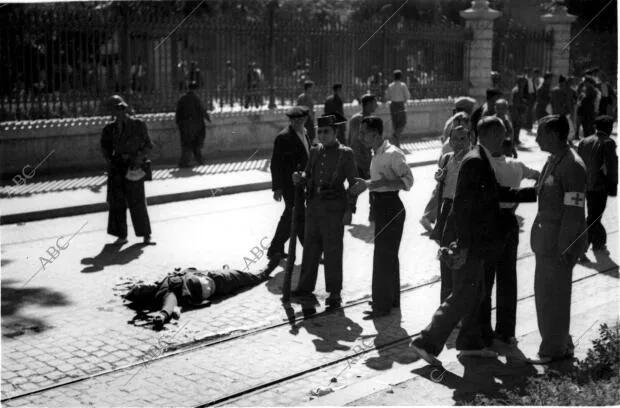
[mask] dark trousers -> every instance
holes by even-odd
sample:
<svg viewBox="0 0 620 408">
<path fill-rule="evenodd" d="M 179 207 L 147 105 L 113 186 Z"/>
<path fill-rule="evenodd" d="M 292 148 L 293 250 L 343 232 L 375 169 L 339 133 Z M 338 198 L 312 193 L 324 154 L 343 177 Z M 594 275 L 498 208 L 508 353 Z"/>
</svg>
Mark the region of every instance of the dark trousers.
<svg viewBox="0 0 620 408">
<path fill-rule="evenodd" d="M 193 156 L 198 164 L 201 165 L 203 164 L 202 149 L 203 146 L 202 143 L 194 143 L 196 144 L 182 146 L 182 152 L 179 164 L 180 167 L 185 167 L 189 166 L 189 164 Z"/>
<path fill-rule="evenodd" d="M 146 201 L 144 186 L 144 180 L 138 181 L 130 181 L 125 178 L 125 171 L 114 169 L 108 174 L 107 197 L 109 209 L 107 233 L 117 237 L 126 237 L 128 232 L 127 229 L 127 208 L 129 208 L 130 213 L 135 233 L 139 237 L 151 235 L 151 230 Z"/>
<path fill-rule="evenodd" d="M 304 126 L 307 132 L 307 135 L 310 141 L 310 143 L 313 143 L 316 137 L 316 130 L 314 125 L 314 121 L 312 121 L 308 119 L 305 124 Z"/>
<path fill-rule="evenodd" d="M 482 349 L 484 345 L 478 319 L 480 302 L 484 295 L 483 279 L 484 275 L 484 264 L 482 259 L 475 255 L 468 255 L 465 265 L 452 273 L 453 288 L 452 292 L 436 311 L 430 323 L 412 343 L 417 346 L 436 356 L 440 354 L 448 338 L 459 322 L 462 320 L 462 326 L 456 341 L 456 349 L 461 350 L 471 350 Z"/>
<path fill-rule="evenodd" d="M 390 102 L 390 109 L 393 131 L 392 135 L 393 139 L 393 144 L 400 147 L 400 137 L 406 125 L 407 121 L 407 115 L 404 102 Z"/>
<path fill-rule="evenodd" d="M 263 101 L 258 88 L 258 86 L 250 86 L 248 89 L 246 94 L 244 107 L 247 109 L 249 108 L 252 103 L 257 109 L 261 106 Z"/>
<path fill-rule="evenodd" d="M 374 211 L 374 195 L 371 193 L 369 193 L 369 219 L 373 222 L 375 218 Z M 370 179 L 370 170 L 365 168 L 357 167 L 358 173 L 358 177 L 362 178 L 366 180 Z"/>
<path fill-rule="evenodd" d="M 283 198 L 285 205 L 282 215 L 278 223 L 275 233 L 268 250 L 267 256 L 270 257 L 277 253 L 284 253 L 284 246 L 290 237 L 292 217 L 293 217 L 293 207 L 295 204 L 295 195 L 294 190 L 287 190 L 283 190 Z M 305 227 L 305 215 L 306 211 L 304 201 L 304 196 L 303 191 L 300 190 L 298 194 L 298 201 L 296 209 L 297 235 L 301 244 L 304 245 Z"/>
<path fill-rule="evenodd" d="M 434 230 L 432 231 L 431 238 L 439 242 L 441 246 L 446 246 L 450 244 L 449 242 L 444 242 L 442 239 L 443 233 L 448 215 L 452 209 L 453 199 L 444 198 L 441 207 L 441 212 L 437 220 Z M 448 297 L 452 291 L 452 275 L 453 271 L 443 262 L 440 262 L 440 276 L 441 280 L 440 299 L 442 304 Z"/>
<path fill-rule="evenodd" d="M 531 131 L 533 126 L 533 112 L 535 103 L 534 102 L 530 102 L 526 108 L 526 111 L 524 117 L 524 121 L 523 126 L 526 130 Z"/>
<path fill-rule="evenodd" d="M 604 192 L 586 192 L 587 216 L 587 223 L 589 227 L 588 234 L 588 240 L 594 250 L 602 248 L 606 245 L 606 231 L 601 221 L 602 216 L 605 210 L 607 201 L 607 194 Z"/>
<path fill-rule="evenodd" d="M 502 210 L 500 219 L 501 227 L 503 232 L 502 245 L 495 262 L 485 263 L 485 295 L 480 307 L 480 324 L 485 345 L 490 346 L 495 335 L 504 341 L 515 336 L 517 301 L 517 254 L 519 239 L 519 226 L 515 214 L 510 210 Z M 491 295 L 495 279 L 497 281 L 496 294 L 496 328 L 493 332 L 491 321 L 492 315 Z"/>
<path fill-rule="evenodd" d="M 595 120 L 596 116 L 593 107 L 582 107 L 580 111 L 578 108 L 578 114 L 580 127 L 579 125 L 576 130 L 576 134 L 579 135 L 579 129 L 582 125 L 583 129 L 583 136 L 584 138 L 594 134 L 595 132 Z"/>
<path fill-rule="evenodd" d="M 424 211 L 423 217 L 427 219 L 427 220 L 431 222 L 435 222 L 437 218 L 438 214 L 438 202 L 439 184 L 437 183 L 425 208 Z"/>
<path fill-rule="evenodd" d="M 372 293 L 373 309 L 381 312 L 388 311 L 393 307 L 400 307 L 400 278 L 398 254 L 403 231 L 406 212 L 397 192 L 388 193 L 374 193 L 375 218 L 375 226 L 372 286 Z"/>
<path fill-rule="evenodd" d="M 347 205 L 346 200 L 335 199 L 331 200 L 319 198 L 315 196 L 309 200 L 306 216 L 306 225 L 301 274 L 297 290 L 304 292 L 313 292 L 315 288 L 321 254 L 324 254 L 324 264 L 326 291 L 332 294 L 340 294 L 342 287 L 342 278 L 343 244 L 344 226 L 342 222 Z"/>
</svg>

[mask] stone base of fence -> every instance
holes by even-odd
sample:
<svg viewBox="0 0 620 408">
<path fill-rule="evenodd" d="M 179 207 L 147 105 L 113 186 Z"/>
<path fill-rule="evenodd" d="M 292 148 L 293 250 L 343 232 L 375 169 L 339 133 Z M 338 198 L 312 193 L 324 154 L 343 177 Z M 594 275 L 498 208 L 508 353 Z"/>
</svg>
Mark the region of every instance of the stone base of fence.
<svg viewBox="0 0 620 408">
<path fill-rule="evenodd" d="M 0 123 L 0 157 L 2 178 L 10 178 L 25 171 L 30 175 L 35 167 L 37 174 L 70 173 L 103 169 L 104 163 L 100 151 L 100 137 L 103 126 L 109 121 L 109 117 L 91 117 L 85 118 L 8 122 Z M 270 154 L 275 136 L 287 125 L 286 106 L 272 110 L 258 110 L 251 112 L 215 113 L 212 117 L 212 124 L 207 126 L 205 145 L 203 151 L 207 161 L 225 157 L 250 157 L 258 149 L 262 156 Z M 453 98 L 408 101 L 407 106 L 408 119 L 404 135 L 439 135 L 454 106 Z M 175 124 L 173 113 L 136 115 L 146 121 L 150 135 L 156 146 L 153 155 L 154 164 L 176 164 L 181 153 L 178 131 Z M 385 124 L 384 135 L 390 135 L 392 131 L 388 106 L 384 105 L 378 108 L 376 115 L 382 118 Z M 346 104 L 345 115 L 350 117 L 362 109 L 359 105 Z M 315 110 L 317 116 L 322 114 L 322 106 Z"/>
</svg>

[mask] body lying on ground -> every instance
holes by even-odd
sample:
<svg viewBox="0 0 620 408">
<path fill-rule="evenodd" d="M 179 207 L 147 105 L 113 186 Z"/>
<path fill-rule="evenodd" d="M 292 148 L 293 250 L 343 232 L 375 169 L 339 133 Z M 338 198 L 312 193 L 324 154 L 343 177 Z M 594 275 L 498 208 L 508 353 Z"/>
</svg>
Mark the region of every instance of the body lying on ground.
<svg viewBox="0 0 620 408">
<path fill-rule="evenodd" d="M 158 310 L 154 317 L 154 328 L 160 328 L 170 321 L 172 317 L 180 317 L 179 306 L 184 308 L 208 306 L 213 298 L 234 294 L 244 289 L 255 286 L 268 279 L 273 269 L 266 269 L 256 273 L 232 269 L 210 270 L 201 270 L 192 267 L 183 269 L 178 268 L 161 281 L 153 284 L 142 284 L 134 286 L 123 298 L 144 309 Z"/>
</svg>

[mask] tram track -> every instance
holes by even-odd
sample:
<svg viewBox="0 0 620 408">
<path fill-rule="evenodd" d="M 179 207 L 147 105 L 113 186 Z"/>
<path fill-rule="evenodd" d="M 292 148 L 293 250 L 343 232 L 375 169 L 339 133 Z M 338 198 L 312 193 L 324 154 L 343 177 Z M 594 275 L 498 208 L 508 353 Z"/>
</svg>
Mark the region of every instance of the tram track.
<svg viewBox="0 0 620 408">
<path fill-rule="evenodd" d="M 295 314 L 293 319 L 289 318 L 279 322 L 262 326 L 233 335 L 223 335 L 226 337 L 210 337 L 192 342 L 169 347 L 163 350 L 161 355 L 145 361 L 139 361 L 122 366 L 80 377 L 38 389 L 1 399 L 0 402 L 7 402 L 65 387 L 78 383 L 137 368 L 141 366 L 149 365 L 155 362 L 230 342 L 286 326 L 292 326 L 299 322 L 312 320 L 327 316 L 333 312 L 325 311 L 308 316 Z M 211 406 L 221 404 L 243 396 L 290 380 L 374 351 L 395 347 L 409 340 L 418 333 L 377 346 L 371 347 L 355 353 L 274 380 L 268 381 L 241 391 L 229 394 L 197 406 L 198 407 Z M 401 289 L 401 293 L 408 293 L 421 288 L 427 287 L 439 282 L 439 277 L 434 279 Z M 368 296 L 348 302 L 339 310 L 352 308 L 368 302 Z M 593 273 L 573 281 L 573 283 L 596 276 L 597 274 L 611 271 L 618 267 L 614 267 L 602 271 Z M 518 261 L 533 257 L 533 252 L 527 252 L 518 256 Z M 534 296 L 533 293 L 517 300 L 522 301 Z M 608 232 L 608 234 L 618 233 L 618 229 Z"/>
</svg>

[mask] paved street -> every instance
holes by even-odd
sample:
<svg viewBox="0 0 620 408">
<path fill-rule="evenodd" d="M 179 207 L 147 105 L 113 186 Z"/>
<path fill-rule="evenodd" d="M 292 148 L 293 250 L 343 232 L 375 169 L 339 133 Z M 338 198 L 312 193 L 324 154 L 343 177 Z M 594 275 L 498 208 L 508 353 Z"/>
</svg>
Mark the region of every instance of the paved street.
<svg viewBox="0 0 620 408">
<path fill-rule="evenodd" d="M 419 331 L 437 305 L 439 284 L 408 290 L 403 297 L 402 322 L 383 329 L 361 319 L 365 304 L 353 306 L 340 315 L 322 317 L 292 327 L 286 325 L 166 358 L 128 370 L 105 372 L 166 355 L 175 348 L 200 344 L 286 321 L 287 315 L 280 301 L 283 272 L 279 267 L 269 282 L 203 309 L 184 313 L 179 321 L 161 333 L 127 324 L 136 314 L 125 306 L 119 296 L 130 282 L 157 280 L 176 267 L 219 268 L 226 264 L 232 268 L 257 270 L 268 262 L 264 255 L 280 215 L 283 204 L 274 202 L 268 190 L 159 205 L 149 209 L 157 246 L 144 247 L 130 232 L 129 243 L 118 250 L 108 245 L 114 239 L 106 234 L 107 214 L 98 213 L 2 227 L 2 400 L 87 376 L 105 373 L 92 379 L 5 402 L 7 406 L 28 405 L 162 406 L 197 405 L 349 356 L 361 337 L 380 333 L 381 345 Z M 413 168 L 415 183 L 412 192 L 401 194 L 408 214 L 401 249 L 401 282 L 404 290 L 438 278 L 437 246 L 425 236 L 418 222 L 434 184 L 434 166 Z M 367 192 L 358 200 L 358 211 L 345 234 L 345 270 L 343 299 L 349 303 L 370 295 L 373 231 L 368 225 Z M 520 298 L 531 295 L 534 264 L 529 245 L 529 234 L 536 204 L 524 204 L 517 211 L 523 222 L 519 252 Z M 290 381 L 263 397 L 247 402 L 253 405 L 299 404 L 307 400 L 310 378 L 302 386 Z M 603 221 L 611 235 L 612 259 L 618 259 L 616 199 L 611 199 Z M 541 169 L 546 156 L 535 149 L 522 152 L 520 158 L 533 168 Z M 576 270 L 575 280 L 610 267 L 610 262 Z M 325 295 L 321 272 L 316 291 L 321 310 Z M 597 283 L 608 289 L 618 282 L 615 278 Z M 536 330 L 531 309 L 524 324 Z M 292 283 L 297 281 L 301 249 Z M 390 367 L 365 365 L 380 372 Z M 349 382 L 355 378 L 355 370 L 348 370 Z M 300 314 L 300 305 L 293 305 L 295 313 Z"/>
</svg>

